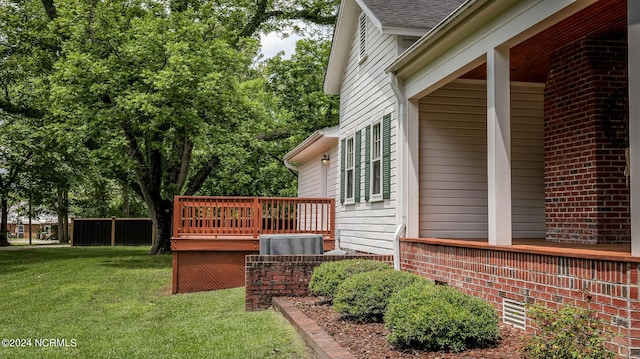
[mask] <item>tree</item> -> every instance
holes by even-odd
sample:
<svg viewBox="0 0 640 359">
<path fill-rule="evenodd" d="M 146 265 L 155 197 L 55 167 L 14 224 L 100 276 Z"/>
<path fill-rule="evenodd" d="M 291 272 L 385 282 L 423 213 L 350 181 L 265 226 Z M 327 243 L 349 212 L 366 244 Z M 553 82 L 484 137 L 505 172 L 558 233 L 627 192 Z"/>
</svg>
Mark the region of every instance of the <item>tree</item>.
<svg viewBox="0 0 640 359">
<path fill-rule="evenodd" d="M 21 194 L 26 198 L 32 187 L 39 183 L 38 174 L 42 172 L 41 166 L 47 163 L 45 157 L 47 153 L 42 141 L 43 131 L 37 120 L 24 117 L 12 117 L 0 112 L 0 216 L 1 220 L 0 231 L 0 246 L 9 245 L 7 232 L 8 210 L 12 199 L 17 199 Z"/>
<path fill-rule="evenodd" d="M 241 85 L 250 71 L 252 59 L 257 54 L 257 41 L 251 38 L 264 26 L 308 12 L 309 16 L 325 21 L 322 10 L 335 3 L 298 1 L 291 7 L 288 2 L 265 1 L 241 3 L 231 2 L 224 4 L 174 2 L 168 12 L 162 3 L 108 1 L 87 3 L 75 2 L 56 7 L 56 27 L 65 40 L 61 58 L 52 77 L 52 106 L 55 116 L 74 126 L 85 126 L 90 138 L 102 149 L 108 149 L 114 161 L 121 162 L 126 172 L 134 172 L 137 184 L 134 189 L 143 195 L 158 235 L 152 253 L 170 250 L 172 200 L 174 195 L 196 193 L 214 169 L 233 155 L 219 150 L 251 142 L 238 130 L 252 123 L 252 109 L 245 100 L 248 96 Z M 238 23 L 248 24 L 239 29 Z"/>
<path fill-rule="evenodd" d="M 252 94 L 248 102 L 254 102 L 252 117 L 262 120 L 251 122 L 240 131 L 248 135 L 247 142 L 242 146 L 231 146 L 224 151 L 234 151 L 234 157 L 225 158 L 213 172 L 202 188 L 200 194 L 214 195 L 277 196 L 295 196 L 297 190 L 295 174 L 287 169 L 282 162 L 285 154 L 313 132 L 322 128 L 336 125 L 338 121 L 338 97 L 324 94 L 323 89 L 324 72 L 330 49 L 330 41 L 322 39 L 297 41 L 295 52 L 290 59 L 284 59 L 282 53 L 260 65 L 255 80 L 246 82 L 242 85 Z"/>
<path fill-rule="evenodd" d="M 39 2 L 28 1 L 22 2 L 3 1 L 0 5 L 0 208 L 2 225 L 0 229 L 0 245 L 7 245 L 7 212 L 10 201 L 22 195 L 26 198 L 26 190 L 39 182 L 38 175 L 42 172 L 37 169 L 48 164 L 50 152 L 45 150 L 46 133 L 47 89 L 46 80 L 58 50 L 58 38 L 49 30 L 48 21 Z"/>
<path fill-rule="evenodd" d="M 296 44 L 296 50 L 290 59 L 284 59 L 281 55 L 269 60 L 265 69 L 268 80 L 268 91 L 276 95 L 280 101 L 278 106 L 288 112 L 290 116 L 289 122 L 285 129 L 288 132 L 277 134 L 277 136 L 292 135 L 298 135 L 298 142 L 316 130 L 337 125 L 339 118 L 339 97 L 325 94 L 323 89 L 324 77 L 331 46 L 331 41 L 324 39 L 299 40 Z"/>
<path fill-rule="evenodd" d="M 58 0 L 24 1 L 4 0 L 1 5 L 0 29 L 0 115 L 38 120 L 52 135 L 50 161 L 60 161 L 49 177 L 40 179 L 56 188 L 44 192 L 55 193 L 60 219 L 66 216 L 69 191 L 76 185 L 78 164 L 92 165 L 83 158 L 100 159 L 101 171 L 144 199 L 156 229 L 156 241 L 152 253 L 170 250 L 172 200 L 175 194 L 195 194 L 212 174 L 232 173 L 233 164 L 250 163 L 265 169 L 251 178 L 265 178 L 284 169 L 275 165 L 280 148 L 267 139 L 255 140 L 261 136 L 257 129 L 278 128 L 282 120 L 270 118 L 276 111 L 262 107 L 252 97 L 257 73 L 252 63 L 258 48 L 257 33 L 278 30 L 300 19 L 322 24 L 333 24 L 338 0 L 253 0 L 205 2 L 178 0 L 168 2 L 107 0 L 103 2 Z M 275 192 L 278 185 L 269 186 L 268 191 Z"/>
</svg>

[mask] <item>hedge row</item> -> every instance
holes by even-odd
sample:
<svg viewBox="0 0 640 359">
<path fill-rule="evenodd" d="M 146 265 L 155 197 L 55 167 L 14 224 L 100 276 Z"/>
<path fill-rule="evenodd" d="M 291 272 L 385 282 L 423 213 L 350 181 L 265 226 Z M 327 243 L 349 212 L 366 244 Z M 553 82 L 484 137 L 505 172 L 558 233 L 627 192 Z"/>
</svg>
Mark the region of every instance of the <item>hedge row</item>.
<svg viewBox="0 0 640 359">
<path fill-rule="evenodd" d="M 458 352 L 472 347 L 488 345 L 499 340 L 498 316 L 494 308 L 480 299 L 467 295 L 451 287 L 437 286 L 424 278 L 405 272 L 394 271 L 389 265 L 377 261 L 361 260 L 345 260 L 324 263 L 315 269 L 310 282 L 310 290 L 313 294 L 325 296 L 333 300 L 334 310 L 360 321 L 383 321 L 391 333 L 388 338 L 389 342 L 397 347 L 427 350 L 448 350 Z"/>
</svg>

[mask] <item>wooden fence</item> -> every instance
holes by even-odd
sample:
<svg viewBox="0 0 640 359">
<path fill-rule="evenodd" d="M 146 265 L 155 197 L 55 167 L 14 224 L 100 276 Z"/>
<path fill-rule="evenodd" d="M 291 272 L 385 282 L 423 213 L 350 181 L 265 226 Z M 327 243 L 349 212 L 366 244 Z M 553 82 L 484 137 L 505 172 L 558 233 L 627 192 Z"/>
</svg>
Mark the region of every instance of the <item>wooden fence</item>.
<svg viewBox="0 0 640 359">
<path fill-rule="evenodd" d="M 118 245 L 139 246 L 143 246 L 152 245 L 153 239 L 153 228 L 151 220 L 147 218 L 71 218 L 71 246 L 114 246 Z"/>
</svg>

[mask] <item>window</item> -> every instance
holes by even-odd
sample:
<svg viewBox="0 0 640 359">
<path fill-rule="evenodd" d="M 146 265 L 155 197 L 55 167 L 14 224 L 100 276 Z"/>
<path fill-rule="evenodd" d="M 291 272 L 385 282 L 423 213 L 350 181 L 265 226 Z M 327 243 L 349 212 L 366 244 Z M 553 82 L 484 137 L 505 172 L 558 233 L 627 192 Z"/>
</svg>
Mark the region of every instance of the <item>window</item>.
<svg viewBox="0 0 640 359">
<path fill-rule="evenodd" d="M 366 127 L 365 132 L 365 200 L 368 201 L 372 200 L 377 201 L 379 200 L 390 199 L 391 190 L 390 175 L 391 171 L 390 162 L 391 157 L 390 134 L 391 114 L 385 114 L 381 120 Z"/>
<path fill-rule="evenodd" d="M 354 138 L 353 137 L 346 139 L 345 158 L 345 188 L 346 198 L 348 202 L 354 200 L 355 169 L 354 166 L 355 162 L 354 143 Z"/>
<path fill-rule="evenodd" d="M 367 55 L 367 47 L 366 43 L 367 37 L 367 18 L 364 13 L 360 15 L 358 24 L 359 32 L 359 61 L 362 62 L 366 59 Z"/>
<path fill-rule="evenodd" d="M 372 125 L 371 150 L 371 194 L 373 197 L 380 196 L 382 192 L 382 139 L 381 122 Z"/>
</svg>

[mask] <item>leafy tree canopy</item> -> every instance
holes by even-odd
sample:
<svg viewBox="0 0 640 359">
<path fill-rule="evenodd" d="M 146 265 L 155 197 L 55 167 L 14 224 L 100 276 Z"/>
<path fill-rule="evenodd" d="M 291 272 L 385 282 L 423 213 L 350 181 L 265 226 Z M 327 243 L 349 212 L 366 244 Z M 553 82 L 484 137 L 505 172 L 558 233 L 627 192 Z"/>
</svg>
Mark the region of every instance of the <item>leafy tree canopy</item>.
<svg viewBox="0 0 640 359">
<path fill-rule="evenodd" d="M 200 193 L 209 194 L 292 195 L 295 177 L 281 165 L 282 155 L 310 131 L 335 121 L 335 101 L 320 96 L 322 80 L 308 72 L 317 71 L 328 53 L 328 44 L 301 42 L 298 57 L 287 60 L 277 58 L 266 65 L 256 66 L 254 60 L 259 51 L 258 33 L 282 30 L 300 20 L 333 25 L 338 0 L 252 0 L 207 2 L 201 1 L 95 0 L 8 0 L 1 3 L 0 30 L 0 90 L 0 115 L 20 116 L 45 122 L 40 127 L 49 133 L 48 147 L 58 155 L 47 163 L 65 163 L 49 173 L 61 207 L 60 194 L 67 191 L 79 180 L 85 182 L 83 193 L 94 193 L 94 201 L 114 188 L 130 189 L 142 198 L 156 227 L 157 240 L 153 253 L 169 249 L 173 195 Z M 77 172 L 82 167 L 95 169 Z M 295 84 L 296 77 L 305 84 Z"/>
</svg>

